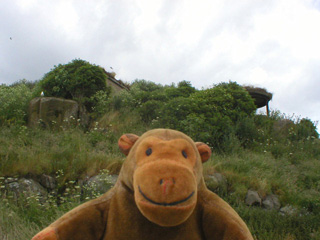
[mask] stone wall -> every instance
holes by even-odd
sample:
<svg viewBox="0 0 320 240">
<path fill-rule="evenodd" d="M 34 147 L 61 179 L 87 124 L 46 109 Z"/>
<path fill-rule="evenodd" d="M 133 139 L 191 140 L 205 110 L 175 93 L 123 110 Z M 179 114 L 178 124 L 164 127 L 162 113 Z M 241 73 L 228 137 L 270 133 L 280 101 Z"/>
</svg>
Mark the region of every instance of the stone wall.
<svg viewBox="0 0 320 240">
<path fill-rule="evenodd" d="M 86 200 L 93 199 L 108 191 L 117 182 L 118 175 L 110 175 L 107 173 L 102 173 L 92 177 L 88 177 L 82 180 L 65 182 L 63 187 L 58 185 L 57 177 L 49 176 L 44 174 L 41 176 L 34 179 L 20 178 L 9 178 L 0 177 L 0 199 L 6 199 L 18 202 L 22 199 L 23 200 L 32 198 L 43 204 L 54 198 L 57 202 L 63 199 L 72 199 L 79 198 L 79 200 Z M 272 194 L 268 195 L 263 198 L 255 191 L 249 189 L 243 202 L 250 207 L 260 207 L 266 210 L 273 211 L 277 211 L 283 215 L 288 215 L 309 214 L 306 212 L 302 212 L 291 205 L 281 206 L 279 199 L 276 195 Z M 226 179 L 221 173 L 215 173 L 206 177 L 206 184 L 211 191 L 218 193 L 222 191 L 227 191 L 228 184 Z"/>
</svg>

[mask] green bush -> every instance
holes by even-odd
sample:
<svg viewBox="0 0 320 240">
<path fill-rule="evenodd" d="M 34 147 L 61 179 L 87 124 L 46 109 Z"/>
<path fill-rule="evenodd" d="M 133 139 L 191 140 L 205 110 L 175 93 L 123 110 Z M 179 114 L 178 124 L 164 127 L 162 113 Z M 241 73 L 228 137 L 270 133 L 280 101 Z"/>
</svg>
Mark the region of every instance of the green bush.
<svg viewBox="0 0 320 240">
<path fill-rule="evenodd" d="M 167 97 L 164 91 L 164 87 L 159 84 L 144 80 L 135 80 L 132 84 L 129 91 L 123 91 L 118 95 L 113 97 L 110 103 L 114 110 L 126 112 L 126 113 L 136 111 L 139 115 L 141 119 L 144 123 L 149 124 L 156 119 L 160 109 L 163 103 L 167 101 Z"/>
<path fill-rule="evenodd" d="M 155 100 L 150 100 L 140 105 L 140 108 L 138 108 L 138 111 L 141 118 L 145 123 L 151 123 L 151 121 L 157 119 L 157 117 L 159 114 L 159 110 L 161 107 L 163 102 Z"/>
<path fill-rule="evenodd" d="M 110 97 L 111 89 L 109 86 L 106 90 L 101 90 L 97 91 L 94 95 L 91 96 L 89 102 L 91 103 L 92 107 L 93 114 L 95 119 L 102 115 L 110 110 L 111 106 L 111 101 Z"/>
<path fill-rule="evenodd" d="M 111 104 L 115 110 L 120 110 L 124 109 L 126 111 L 130 110 L 138 112 L 140 116 L 142 121 L 147 124 L 153 124 L 153 127 L 157 126 L 162 127 L 171 125 L 174 126 L 179 127 L 170 123 L 171 119 L 171 113 L 176 112 L 171 109 L 172 106 L 175 110 L 177 105 L 181 106 L 180 101 L 187 98 L 196 91 L 194 87 L 191 86 L 190 82 L 184 81 L 179 82 L 177 87 L 173 84 L 170 86 L 163 86 L 159 84 L 154 83 L 150 81 L 142 80 L 135 80 L 132 84 L 129 92 L 124 92 L 114 97 Z M 168 105 L 168 109 L 164 108 L 163 105 Z M 174 115 L 180 115 L 183 117 L 180 112 Z M 157 120 L 162 116 L 160 122 Z M 187 104 L 184 108 L 188 108 Z M 176 119 L 172 120 L 176 122 Z M 190 102 L 188 99 L 188 103 Z"/>
<path fill-rule="evenodd" d="M 294 116 L 287 116 L 279 111 L 273 111 L 269 117 L 261 115 L 255 115 L 253 119 L 256 127 L 256 135 L 253 131 L 251 134 L 253 136 L 253 141 L 250 148 L 262 152 L 271 152 L 274 157 L 278 159 L 284 157 L 289 157 L 292 164 L 298 164 L 308 158 L 318 158 L 320 155 L 320 147 L 319 136 L 316 130 L 316 125 L 308 119 L 298 119 Z M 242 129 L 246 134 L 250 134 L 248 129 Z"/>
<path fill-rule="evenodd" d="M 253 116 L 254 112 L 256 108 L 252 99 L 246 90 L 235 82 L 231 82 L 227 83 L 221 83 L 217 85 L 212 88 L 196 92 L 195 94 L 191 95 L 191 98 L 198 103 L 199 111 L 209 116 L 212 116 L 218 113 L 222 115 L 226 116 L 234 123 L 243 118 L 249 116 Z"/>
<path fill-rule="evenodd" d="M 40 85 L 44 92 L 45 96 L 61 97 L 68 99 L 73 99 L 84 105 L 89 112 L 92 112 L 92 108 L 95 104 L 90 99 L 99 91 L 105 91 L 110 92 L 107 87 L 106 82 L 107 75 L 102 68 L 80 59 L 76 59 L 71 62 L 67 64 L 55 66 L 51 71 L 46 74 L 40 82 Z"/>
<path fill-rule="evenodd" d="M 27 119 L 27 111 L 29 103 L 32 97 L 32 90 L 25 81 L 21 81 L 12 85 L 13 86 L 0 85 L 0 126 L 2 125 L 21 124 L 25 124 Z"/>
<path fill-rule="evenodd" d="M 174 85 L 163 87 L 157 84 L 143 80 L 136 80 L 132 85 L 130 92 L 123 94 L 121 103 L 118 98 L 115 102 L 118 109 L 123 108 L 129 108 L 137 110 L 143 121 L 148 124 L 152 123 L 152 127 L 160 127 L 177 129 L 184 132 L 193 138 L 208 143 L 219 151 L 232 151 L 235 149 L 229 144 L 233 144 L 246 146 L 253 141 L 253 139 L 256 134 L 255 126 L 252 118 L 255 108 L 253 100 L 247 92 L 240 86 L 233 82 L 219 84 L 210 89 L 200 91 L 196 91 L 189 82 L 185 81 L 180 82 L 177 87 Z"/>
<path fill-rule="evenodd" d="M 315 124 L 310 120 L 305 118 L 302 118 L 298 124 L 297 123 L 296 129 L 297 127 L 296 131 L 298 140 L 306 139 L 311 137 L 315 138 L 319 138 L 319 134 L 317 133 Z"/>
<path fill-rule="evenodd" d="M 130 88 L 131 91 L 136 92 L 140 91 L 145 92 L 152 92 L 158 90 L 160 90 L 164 87 L 160 84 L 157 84 L 151 81 L 149 81 L 141 79 L 136 79 L 132 84 Z"/>
<path fill-rule="evenodd" d="M 186 81 L 183 81 L 179 82 L 177 87 L 174 85 L 165 88 L 165 92 L 169 99 L 172 99 L 178 97 L 188 97 L 192 94 L 196 92 L 196 89 L 192 86 L 190 82 Z"/>
<path fill-rule="evenodd" d="M 254 118 L 250 117 L 247 117 L 240 119 L 236 122 L 235 129 L 235 134 L 241 143 L 242 146 L 248 148 L 253 147 L 254 141 L 258 138 L 259 134 L 259 133 L 257 130 L 257 128 L 254 122 Z"/>
<path fill-rule="evenodd" d="M 178 97 L 176 98 L 171 99 L 167 102 L 163 103 L 159 112 L 159 120 L 157 124 L 158 127 L 163 127 L 170 128 L 183 131 L 184 130 L 186 130 L 183 121 L 185 121 L 188 115 L 189 115 L 195 111 L 196 106 L 192 99 L 184 97 Z"/>
<path fill-rule="evenodd" d="M 172 98 L 168 103 L 163 105 L 159 115 L 159 124 L 165 127 L 177 129 L 189 134 L 192 138 L 208 143 L 218 151 L 231 151 L 230 143 L 238 142 L 237 137 L 245 143 L 252 140 L 251 134 L 254 130 L 253 124 L 250 119 L 253 115 L 256 108 L 252 99 L 245 89 L 233 82 L 221 83 L 212 88 L 195 92 L 188 97 L 182 97 Z M 240 130 L 236 131 L 236 125 L 240 120 L 251 132 L 248 134 Z M 185 84 L 182 84 L 181 88 L 185 89 Z M 245 121 L 251 122 L 246 125 Z"/>
</svg>

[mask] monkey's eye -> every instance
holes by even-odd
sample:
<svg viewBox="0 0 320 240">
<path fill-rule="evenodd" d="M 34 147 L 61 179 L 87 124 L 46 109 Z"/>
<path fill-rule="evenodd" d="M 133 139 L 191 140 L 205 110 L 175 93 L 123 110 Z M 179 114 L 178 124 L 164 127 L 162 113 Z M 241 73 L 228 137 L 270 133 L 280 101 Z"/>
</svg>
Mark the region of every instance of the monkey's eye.
<svg viewBox="0 0 320 240">
<path fill-rule="evenodd" d="M 188 157 L 186 152 L 183 150 L 182 153 L 183 157 L 186 158 Z"/>
<path fill-rule="evenodd" d="M 149 148 L 146 150 L 146 155 L 149 156 L 152 154 L 152 150 L 153 149 Z"/>
</svg>

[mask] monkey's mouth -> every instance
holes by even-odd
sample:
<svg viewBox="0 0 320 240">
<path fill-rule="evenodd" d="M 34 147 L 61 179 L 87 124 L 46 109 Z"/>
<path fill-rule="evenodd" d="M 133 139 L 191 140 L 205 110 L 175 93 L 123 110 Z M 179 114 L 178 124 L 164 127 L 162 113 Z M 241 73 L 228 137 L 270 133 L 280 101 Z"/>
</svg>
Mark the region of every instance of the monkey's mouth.
<svg viewBox="0 0 320 240">
<path fill-rule="evenodd" d="M 188 196 L 185 198 L 181 200 L 176 201 L 168 203 L 164 202 L 157 202 L 151 199 L 144 194 L 139 185 L 138 187 L 139 191 L 141 195 L 142 195 L 144 199 L 151 203 L 155 205 L 168 207 L 169 206 L 174 206 L 178 205 L 187 201 L 194 195 L 194 191 Z"/>
</svg>

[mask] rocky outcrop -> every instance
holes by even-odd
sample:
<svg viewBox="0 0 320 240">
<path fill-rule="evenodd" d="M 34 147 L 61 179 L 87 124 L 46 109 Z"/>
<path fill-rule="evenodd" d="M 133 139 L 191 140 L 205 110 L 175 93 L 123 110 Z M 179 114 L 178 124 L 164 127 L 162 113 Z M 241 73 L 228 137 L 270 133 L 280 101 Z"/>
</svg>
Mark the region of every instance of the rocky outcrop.
<svg viewBox="0 0 320 240">
<path fill-rule="evenodd" d="M 80 199 L 93 199 L 106 192 L 116 183 L 118 176 L 116 175 L 109 175 L 105 173 L 100 174 L 90 178 L 88 177 L 84 180 L 74 181 L 70 181 L 69 186 L 65 188 L 63 193 L 58 187 L 57 181 L 54 177 L 43 174 L 37 180 L 21 178 L 22 179 L 14 178 L 0 178 L 0 198 L 12 199 L 13 201 L 17 202 L 21 200 L 25 200 L 28 198 L 33 198 L 40 202 L 45 202 L 48 196 L 48 195 L 58 197 L 59 199 L 59 195 L 73 197 L 72 194 L 76 195 L 80 195 Z"/>
<path fill-rule="evenodd" d="M 111 175 L 104 173 L 97 175 L 90 178 L 86 181 L 84 183 L 82 188 L 83 190 L 83 194 L 87 196 L 85 197 L 89 197 L 92 198 L 96 196 L 106 192 L 112 187 L 113 187 L 117 180 L 118 175 Z"/>
<path fill-rule="evenodd" d="M 32 198 L 41 203 L 45 203 L 47 198 L 54 196 L 59 200 L 59 193 L 57 179 L 51 176 L 43 174 L 35 180 L 33 179 L 19 178 L 8 178 L 0 177 L 0 198 L 11 199 L 16 202 Z M 107 173 L 103 172 L 95 176 L 88 177 L 83 180 L 74 181 L 70 181 L 68 187 L 66 187 L 62 193 L 60 191 L 61 196 L 78 197 L 83 200 L 86 200 L 95 198 L 106 192 L 115 185 L 118 175 L 110 175 Z M 291 205 L 288 205 L 281 208 L 279 198 L 273 194 L 268 195 L 264 198 L 261 198 L 257 191 L 252 190 L 248 190 L 245 199 L 245 204 L 249 206 L 254 206 L 261 207 L 267 210 L 279 211 L 280 215 L 295 215 L 299 214 L 299 210 Z M 215 173 L 206 177 L 206 183 L 209 189 L 216 192 L 227 191 L 227 179 L 221 173 Z"/>
<path fill-rule="evenodd" d="M 29 116 L 28 124 L 30 128 L 31 127 L 39 126 L 50 128 L 57 128 L 71 124 L 81 124 L 86 126 L 89 120 L 84 111 L 84 107 L 79 107 L 79 105 L 76 101 L 59 98 L 51 97 L 39 97 L 31 100 L 29 104 L 29 108 L 28 112 Z"/>
<path fill-rule="evenodd" d="M 40 184 L 44 187 L 50 191 L 50 190 L 54 190 L 57 186 L 56 180 L 55 178 L 48 175 L 43 174 L 42 176 L 41 174 L 40 180 Z"/>
<path fill-rule="evenodd" d="M 1 195 L 5 195 L 6 198 L 12 199 L 17 202 L 20 197 L 27 198 L 33 197 L 37 199 L 41 202 L 43 202 L 47 196 L 47 192 L 39 183 L 32 179 L 27 179 L 23 178 L 21 179 L 13 178 L 9 178 L 4 181 L 4 184 L 5 188 Z"/>
</svg>

